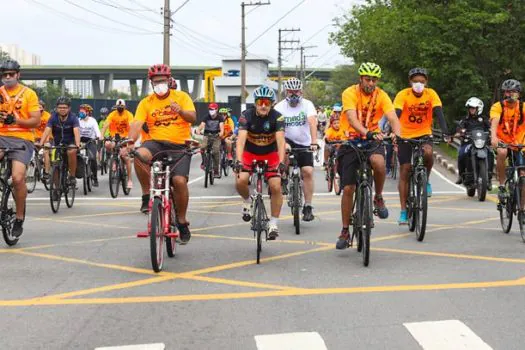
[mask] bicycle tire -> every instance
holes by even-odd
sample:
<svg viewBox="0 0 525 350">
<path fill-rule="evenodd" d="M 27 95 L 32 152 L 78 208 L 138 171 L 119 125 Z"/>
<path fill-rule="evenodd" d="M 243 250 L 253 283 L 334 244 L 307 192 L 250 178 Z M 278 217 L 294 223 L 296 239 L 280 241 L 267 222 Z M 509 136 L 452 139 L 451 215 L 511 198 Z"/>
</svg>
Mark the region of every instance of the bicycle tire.
<svg viewBox="0 0 525 350">
<path fill-rule="evenodd" d="M 91 192 L 92 190 L 92 174 L 90 161 L 88 159 L 88 161 L 85 165 L 86 168 L 85 168 L 87 179 L 87 186 L 88 192 Z"/>
<path fill-rule="evenodd" d="M 330 164 L 327 173 L 327 177 L 326 175 L 328 193 L 331 193 L 333 189 L 333 184 L 334 178 L 333 169 L 331 165 Z"/>
<path fill-rule="evenodd" d="M 17 244 L 20 239 L 17 237 L 13 237 L 12 234 L 13 225 L 16 218 L 16 209 L 14 201 L 14 198 L 12 198 L 12 190 L 9 185 L 5 184 L 3 180 L 0 180 L 2 191 L 2 195 L 1 206 L 0 213 L 1 211 L 0 219 L 2 230 L 4 240 L 8 246 L 13 246 Z"/>
<path fill-rule="evenodd" d="M 64 185 L 66 186 L 66 190 L 64 192 L 65 201 L 68 208 L 72 208 L 73 206 L 76 194 L 76 185 L 70 185 L 67 183 Z"/>
<path fill-rule="evenodd" d="M 353 217 L 353 222 L 352 220 L 353 226 L 353 234 L 356 239 L 357 243 L 357 252 L 362 252 L 362 237 L 360 228 L 361 224 L 360 223 L 360 219 L 358 214 L 360 211 L 361 204 L 360 203 L 359 198 L 357 191 L 354 197 L 354 205 L 352 217 Z"/>
<path fill-rule="evenodd" d="M 229 166 L 229 162 L 227 158 L 228 157 L 224 157 L 224 161 L 223 170 L 224 176 L 227 177 L 229 176 L 230 167 Z"/>
<path fill-rule="evenodd" d="M 62 195 L 61 186 L 62 181 L 60 171 L 60 167 L 57 165 L 53 165 L 51 169 L 49 181 L 49 187 L 50 203 L 53 213 L 57 213 L 59 209 Z"/>
<path fill-rule="evenodd" d="M 294 176 L 292 182 L 293 180 L 293 210 L 292 208 L 293 216 L 293 220 L 295 229 L 295 233 L 296 235 L 300 235 L 300 219 L 301 221 L 300 214 L 300 180 L 298 176 Z"/>
<path fill-rule="evenodd" d="M 483 161 L 482 160 L 479 164 L 478 173 L 479 178 L 478 180 L 477 193 L 478 201 L 482 202 L 485 201 L 486 197 L 487 190 L 488 184 L 488 179 L 487 164 Z"/>
<path fill-rule="evenodd" d="M 26 174 L 26 181 L 27 193 L 31 193 L 35 190 L 36 186 L 37 178 L 37 168 L 35 162 L 35 160 L 31 160 L 27 167 Z"/>
<path fill-rule="evenodd" d="M 150 250 L 151 260 L 153 271 L 157 273 L 161 271 L 163 266 L 163 252 L 162 245 L 164 236 L 163 217 L 163 208 L 161 199 L 155 196 L 151 210 L 150 219 L 150 230 L 149 234 L 150 240 Z"/>
<path fill-rule="evenodd" d="M 215 181 L 214 174 L 214 162 L 213 157 L 210 153 L 209 158 L 209 170 L 208 174 L 209 178 L 209 184 L 212 185 L 214 184 L 214 179 Z"/>
<path fill-rule="evenodd" d="M 426 227 L 428 208 L 427 183 L 427 178 L 426 171 L 423 171 L 418 174 L 417 189 L 418 189 L 416 197 L 417 199 L 417 209 L 416 230 L 416 237 L 419 242 L 423 241 L 425 236 L 426 231 Z"/>
<path fill-rule="evenodd" d="M 372 198 L 371 189 L 368 187 L 364 189 L 363 203 L 361 221 L 362 222 L 361 229 L 362 247 L 362 251 L 363 265 L 368 268 L 370 259 L 370 240 L 371 232 L 373 224 L 373 215 Z"/>
<path fill-rule="evenodd" d="M 408 226 L 410 232 L 414 232 L 416 228 L 416 211 L 415 207 L 416 203 L 416 196 L 417 190 L 416 185 L 414 179 L 414 175 L 411 175 L 409 181 L 409 194 L 407 198 L 406 207 L 408 219 Z"/>
<path fill-rule="evenodd" d="M 120 172 L 121 176 L 120 183 L 121 181 L 121 185 L 124 195 L 128 196 L 130 194 L 131 190 L 128 186 L 129 174 L 128 175 L 126 164 L 125 166 L 124 162 L 121 162 L 121 168 Z"/>
<path fill-rule="evenodd" d="M 83 178 L 82 177 L 83 187 L 83 191 L 84 195 L 87 195 L 88 193 L 88 183 L 87 172 L 85 172 Z"/>
<path fill-rule="evenodd" d="M 342 190 L 340 177 L 338 173 L 335 174 L 334 183 L 334 189 L 335 193 L 337 196 L 341 195 Z"/>
<path fill-rule="evenodd" d="M 262 248 L 262 243 L 263 221 L 263 217 L 262 202 L 261 204 L 259 200 L 260 199 L 256 200 L 256 208 L 255 215 L 257 219 L 256 220 L 256 237 L 257 249 L 256 247 L 257 254 L 256 263 L 260 265 L 260 259 Z"/>
<path fill-rule="evenodd" d="M 110 163 L 108 171 L 109 171 L 109 181 L 110 193 L 112 198 L 116 198 L 118 197 L 119 187 L 120 178 L 119 169 L 119 163 L 117 159 L 113 157 L 110 158 Z"/>
<path fill-rule="evenodd" d="M 204 169 L 205 173 L 204 180 L 204 187 L 206 188 L 208 187 L 209 175 L 210 170 L 209 167 L 209 159 L 208 154 L 205 153 L 204 158 L 205 156 L 204 165 Z"/>
<path fill-rule="evenodd" d="M 510 232 L 512 226 L 513 216 L 513 201 L 510 196 L 503 204 L 501 203 L 498 204 L 498 209 L 500 213 L 500 221 L 503 232 L 507 234 Z M 506 180 L 505 186 L 508 192 L 510 188 L 509 180 Z M 512 195 L 509 191 L 508 193 Z"/>
<path fill-rule="evenodd" d="M 167 254 L 169 258 L 173 258 L 175 254 L 176 242 L 176 238 L 166 237 L 166 248 Z M 168 230 L 172 233 L 176 233 L 177 232 L 176 219 L 176 214 L 173 203 L 170 206 L 170 230 Z"/>
<path fill-rule="evenodd" d="M 393 180 L 397 179 L 398 165 L 397 153 L 395 150 L 392 155 L 391 172 L 391 176 Z"/>
</svg>

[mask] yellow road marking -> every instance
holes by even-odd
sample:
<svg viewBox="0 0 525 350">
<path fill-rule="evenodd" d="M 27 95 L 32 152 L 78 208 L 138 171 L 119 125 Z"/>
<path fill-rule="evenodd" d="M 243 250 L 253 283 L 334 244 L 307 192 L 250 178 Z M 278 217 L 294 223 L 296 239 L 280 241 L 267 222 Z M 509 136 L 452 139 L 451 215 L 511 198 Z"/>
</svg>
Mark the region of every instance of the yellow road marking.
<svg viewBox="0 0 525 350">
<path fill-rule="evenodd" d="M 492 214 L 495 210 L 488 209 L 472 208 L 466 208 L 448 207 L 444 207 L 430 206 L 427 208 L 434 210 L 447 210 L 458 211 L 477 212 L 492 212 Z"/>
<path fill-rule="evenodd" d="M 186 276 L 182 275 L 181 279 L 185 279 L 212 283 L 221 284 L 231 285 L 245 287 L 249 287 L 266 289 L 285 290 L 301 290 L 304 288 L 299 288 L 286 286 L 282 286 L 270 284 L 235 280 L 219 278 L 204 276 Z"/>
</svg>

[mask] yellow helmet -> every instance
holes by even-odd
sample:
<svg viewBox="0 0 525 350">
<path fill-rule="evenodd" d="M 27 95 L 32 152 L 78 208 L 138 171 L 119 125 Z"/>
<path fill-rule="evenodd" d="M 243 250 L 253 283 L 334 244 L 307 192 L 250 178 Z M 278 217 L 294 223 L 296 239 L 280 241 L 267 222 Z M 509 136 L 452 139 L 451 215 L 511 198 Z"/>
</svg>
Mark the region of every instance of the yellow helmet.
<svg viewBox="0 0 525 350">
<path fill-rule="evenodd" d="M 382 71 L 381 70 L 380 66 L 374 63 L 370 62 L 366 62 L 361 64 L 358 70 L 359 75 L 362 76 L 367 76 L 381 78 Z"/>
</svg>

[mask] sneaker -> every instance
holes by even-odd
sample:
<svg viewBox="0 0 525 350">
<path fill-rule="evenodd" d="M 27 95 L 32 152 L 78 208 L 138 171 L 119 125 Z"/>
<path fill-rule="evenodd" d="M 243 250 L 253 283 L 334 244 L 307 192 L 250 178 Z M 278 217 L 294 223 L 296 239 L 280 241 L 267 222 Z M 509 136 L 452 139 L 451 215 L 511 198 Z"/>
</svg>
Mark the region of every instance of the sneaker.
<svg viewBox="0 0 525 350">
<path fill-rule="evenodd" d="M 215 170 L 217 171 L 214 171 L 214 178 L 218 178 L 217 179 L 221 177 L 220 174 L 219 170 Z"/>
<path fill-rule="evenodd" d="M 99 185 L 98 179 L 96 178 L 94 178 L 93 181 L 93 187 L 98 187 Z"/>
<path fill-rule="evenodd" d="M 243 221 L 248 222 L 251 220 L 251 212 L 252 208 L 251 207 L 251 202 L 250 204 L 246 203 L 243 203 L 242 212 L 242 217 Z"/>
<path fill-rule="evenodd" d="M 498 194 L 498 198 L 500 202 L 504 202 L 508 196 L 508 193 L 506 187 L 500 184 Z"/>
<path fill-rule="evenodd" d="M 382 195 L 375 195 L 374 202 L 374 208 L 375 208 L 374 212 L 380 219 L 384 219 L 388 218 L 389 214 L 388 210 L 385 205 L 384 199 L 383 199 Z"/>
<path fill-rule="evenodd" d="M 277 225 L 271 224 L 270 223 L 269 228 L 268 240 L 274 240 L 279 236 L 278 229 Z"/>
<path fill-rule="evenodd" d="M 399 225 L 408 225 L 408 221 L 407 210 L 401 210 L 400 215 L 398 222 Z"/>
<path fill-rule="evenodd" d="M 427 197 L 432 197 L 432 187 L 430 183 L 428 181 L 427 183 Z"/>
<path fill-rule="evenodd" d="M 128 179 L 127 187 L 128 189 L 132 189 L 133 188 L 133 184 L 131 178 L 129 181 Z"/>
<path fill-rule="evenodd" d="M 75 176 L 69 176 L 68 182 L 71 187 L 76 186 L 77 181 Z"/>
<path fill-rule="evenodd" d="M 24 220 L 20 219 L 16 218 L 18 219 L 15 219 L 14 224 L 12 230 L 12 236 L 16 238 L 20 237 L 22 235 L 23 231 L 23 226 Z"/>
<path fill-rule="evenodd" d="M 189 223 L 185 223 L 187 224 L 177 224 L 177 226 L 179 233 L 179 237 L 180 243 L 181 245 L 185 245 L 190 241 L 191 237 L 191 233 L 189 229 Z"/>
<path fill-rule="evenodd" d="M 149 205 L 150 195 L 148 194 L 144 195 L 142 195 L 142 204 L 140 210 L 142 213 L 147 214 L 149 211 Z"/>
<path fill-rule="evenodd" d="M 44 171 L 42 177 L 42 181 L 47 182 L 49 180 L 50 176 L 47 172 Z"/>
<path fill-rule="evenodd" d="M 303 213 L 303 221 L 304 221 L 308 222 L 314 220 L 313 209 L 311 205 L 305 205 L 303 208 L 302 215 Z"/>
<path fill-rule="evenodd" d="M 459 176 L 455 183 L 455 184 L 459 185 L 463 183 L 463 180 L 461 176 Z"/>
<path fill-rule="evenodd" d="M 343 250 L 349 247 L 350 236 L 348 228 L 343 228 L 336 244 L 336 249 L 341 250 Z"/>
</svg>

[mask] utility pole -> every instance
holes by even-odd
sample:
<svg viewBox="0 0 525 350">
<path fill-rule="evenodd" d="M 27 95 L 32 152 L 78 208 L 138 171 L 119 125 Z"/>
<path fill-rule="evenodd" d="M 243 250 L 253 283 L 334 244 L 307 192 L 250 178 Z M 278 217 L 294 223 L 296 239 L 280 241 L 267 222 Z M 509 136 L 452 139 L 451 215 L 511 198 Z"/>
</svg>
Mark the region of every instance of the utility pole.
<svg viewBox="0 0 525 350">
<path fill-rule="evenodd" d="M 163 47 L 163 63 L 169 66 L 170 64 L 170 47 L 171 23 L 170 0 L 165 0 L 164 3 L 163 13 L 164 21 L 164 25 L 163 38 L 164 42 Z"/>
<path fill-rule="evenodd" d="M 245 30 L 246 29 L 245 22 L 245 18 L 246 16 L 245 11 L 245 7 L 266 5 L 270 5 L 270 1 L 264 2 L 258 2 L 251 2 L 247 3 L 243 2 L 241 4 L 241 111 L 246 110 L 246 99 L 247 95 L 246 84 L 246 57 L 247 53 L 246 49 Z"/>
<path fill-rule="evenodd" d="M 300 49 L 300 78 L 304 87 L 305 79 L 305 72 L 304 74 L 305 66 L 305 62 L 304 51 L 307 49 L 314 48 L 317 46 L 301 46 Z"/>
<path fill-rule="evenodd" d="M 294 48 L 284 47 L 281 46 L 281 44 L 285 44 L 287 43 L 292 44 L 299 43 L 299 40 L 282 40 L 281 37 L 282 32 L 296 32 L 301 30 L 298 27 L 297 29 L 293 28 L 291 29 L 279 29 L 278 32 L 279 33 L 278 38 L 278 94 L 279 98 L 281 96 L 282 88 L 282 51 L 285 50 L 294 50 Z"/>
<path fill-rule="evenodd" d="M 302 75 L 303 86 L 306 82 L 306 59 L 309 58 L 318 57 L 318 55 L 304 55 L 303 58 L 303 77 Z"/>
</svg>

